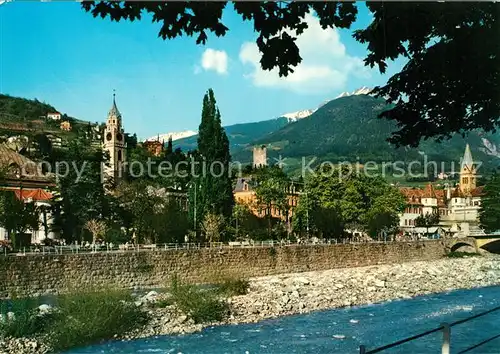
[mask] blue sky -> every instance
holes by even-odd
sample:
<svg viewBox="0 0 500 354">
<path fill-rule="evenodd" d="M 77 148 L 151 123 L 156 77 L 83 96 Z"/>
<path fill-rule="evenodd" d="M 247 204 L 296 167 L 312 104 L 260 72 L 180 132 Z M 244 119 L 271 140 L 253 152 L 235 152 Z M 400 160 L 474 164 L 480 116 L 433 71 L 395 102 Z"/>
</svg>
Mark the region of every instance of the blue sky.
<svg viewBox="0 0 500 354">
<path fill-rule="evenodd" d="M 361 64 L 366 52 L 366 47 L 356 42 L 347 30 L 321 30 L 313 16 L 307 18 L 310 27 L 299 40 L 303 62 L 294 75 L 282 80 L 274 73 L 260 71 L 256 62 L 259 58 L 254 43 L 255 36 L 251 23 L 243 23 L 229 4 L 223 21 L 230 30 L 222 39 L 210 34 L 206 46 L 196 46 L 194 38 L 184 37 L 165 41 L 156 36 L 161 24 L 153 24 L 148 20 L 137 22 L 112 22 L 108 19 L 94 18 L 80 8 L 80 4 L 69 2 L 11 2 L 0 5 L 0 92 L 16 96 L 39 99 L 53 105 L 60 111 L 84 120 L 103 122 L 111 105 L 113 89 L 116 89 L 117 101 L 126 131 L 145 138 L 161 133 L 197 129 L 200 121 L 202 97 L 208 88 L 213 88 L 221 111 L 224 125 L 269 119 L 285 113 L 315 107 L 345 91 L 352 91 L 362 86 L 372 86 L 384 83 L 390 75 L 380 75 L 377 69 L 368 69 Z M 362 5 L 354 28 L 364 28 L 372 18 Z M 388 74 L 393 74 L 401 68 L 403 61 L 397 61 L 389 66 Z"/>
</svg>

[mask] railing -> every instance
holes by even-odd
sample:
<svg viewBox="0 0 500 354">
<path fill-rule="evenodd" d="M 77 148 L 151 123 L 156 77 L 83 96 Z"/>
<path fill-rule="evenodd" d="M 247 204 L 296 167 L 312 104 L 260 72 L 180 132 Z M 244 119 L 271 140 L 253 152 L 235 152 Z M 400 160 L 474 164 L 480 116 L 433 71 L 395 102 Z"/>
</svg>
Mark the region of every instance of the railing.
<svg viewBox="0 0 500 354">
<path fill-rule="evenodd" d="M 442 331 L 442 343 L 441 350 L 442 354 L 450 354 L 451 330 L 452 327 L 465 323 L 472 320 L 489 314 L 496 311 L 500 310 L 500 306 L 494 308 L 467 318 L 450 323 L 444 323 L 438 327 L 418 334 L 392 343 L 387 345 L 370 350 L 367 350 L 365 345 L 361 345 L 359 348 L 359 354 L 374 354 L 403 344 L 437 332 Z M 499 334 L 475 344 L 472 346 L 458 352 L 457 354 L 466 353 L 470 351 L 494 340 L 500 338 L 500 334 Z"/>
<path fill-rule="evenodd" d="M 8 252 L 6 247 L 0 252 L 0 256 L 50 255 L 72 254 L 89 253 L 112 253 L 135 252 L 184 250 L 212 248 L 248 248 L 300 246 L 314 246 L 344 244 L 379 244 L 406 243 L 427 241 L 429 240 L 411 241 L 407 240 L 401 241 L 355 241 L 347 239 L 337 240 L 333 239 L 331 240 L 321 240 L 297 243 L 288 241 L 277 241 L 273 240 L 265 241 L 234 242 L 224 243 L 220 242 L 204 243 L 170 243 L 162 244 L 140 245 L 128 244 L 112 245 L 108 244 L 102 245 L 97 244 L 91 245 L 42 246 L 33 246 L 24 248 L 15 252 Z"/>
</svg>

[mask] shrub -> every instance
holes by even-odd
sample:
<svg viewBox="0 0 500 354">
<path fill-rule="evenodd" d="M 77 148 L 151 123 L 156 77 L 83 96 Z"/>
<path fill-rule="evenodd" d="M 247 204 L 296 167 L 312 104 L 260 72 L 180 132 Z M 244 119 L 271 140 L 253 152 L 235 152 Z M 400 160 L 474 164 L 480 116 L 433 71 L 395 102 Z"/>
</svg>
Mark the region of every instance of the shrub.
<svg viewBox="0 0 500 354">
<path fill-rule="evenodd" d="M 227 277 L 217 286 L 220 293 L 228 296 L 232 296 L 243 295 L 247 294 L 250 286 L 249 280 L 238 278 L 233 278 Z"/>
<path fill-rule="evenodd" d="M 124 291 L 112 290 L 101 290 L 63 296 L 59 299 L 57 319 L 50 328 L 50 345 L 56 351 L 67 349 L 71 347 L 80 346 L 112 338 L 117 334 L 123 334 L 145 324 L 148 316 L 138 307 L 134 305 L 130 294 Z"/>
<path fill-rule="evenodd" d="M 0 321 L 0 336 L 5 337 L 16 337 L 14 338 L 29 337 L 44 332 L 49 325 L 55 320 L 54 314 L 47 314 L 43 316 L 38 316 L 37 304 L 34 299 L 15 299 L 10 302 L 7 301 L 0 303 L 0 313 L 2 317 Z M 14 313 L 14 318 L 8 318 L 8 313 L 10 312 Z"/>
<path fill-rule="evenodd" d="M 191 285 L 182 284 L 176 276 L 171 279 L 170 292 L 172 296 L 172 300 L 181 311 L 194 320 L 195 323 L 200 323 L 218 321 L 222 321 L 228 314 L 228 307 L 226 303 L 219 299 L 217 292 L 212 289 L 204 289 Z"/>
<path fill-rule="evenodd" d="M 471 257 L 480 256 L 480 254 L 478 253 L 460 252 L 451 252 L 447 254 L 447 257 L 452 258 L 460 258 Z"/>
</svg>

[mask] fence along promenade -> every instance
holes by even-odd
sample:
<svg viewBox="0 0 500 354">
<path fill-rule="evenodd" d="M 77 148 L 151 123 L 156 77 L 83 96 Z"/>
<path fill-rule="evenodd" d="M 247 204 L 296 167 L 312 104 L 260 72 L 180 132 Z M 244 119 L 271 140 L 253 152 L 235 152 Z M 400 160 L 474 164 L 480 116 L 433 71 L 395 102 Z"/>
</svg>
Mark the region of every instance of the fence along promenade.
<svg viewBox="0 0 500 354">
<path fill-rule="evenodd" d="M 428 239 L 424 239 L 417 241 L 410 240 L 392 241 L 355 241 L 347 239 L 339 240 L 320 240 L 313 242 L 301 242 L 279 241 L 274 240 L 253 242 L 249 241 L 245 242 L 231 242 L 225 243 L 221 242 L 201 243 L 175 243 L 153 244 L 136 245 L 132 244 L 121 244 L 117 245 L 111 244 L 76 245 L 52 246 L 36 246 L 26 247 L 16 252 L 9 252 L 5 246 L 0 253 L 0 257 L 35 255 L 53 255 L 91 253 L 112 253 L 165 251 L 198 249 L 245 248 L 282 247 L 295 246 L 316 246 L 342 244 L 379 244 L 406 243 L 426 241 Z"/>
</svg>

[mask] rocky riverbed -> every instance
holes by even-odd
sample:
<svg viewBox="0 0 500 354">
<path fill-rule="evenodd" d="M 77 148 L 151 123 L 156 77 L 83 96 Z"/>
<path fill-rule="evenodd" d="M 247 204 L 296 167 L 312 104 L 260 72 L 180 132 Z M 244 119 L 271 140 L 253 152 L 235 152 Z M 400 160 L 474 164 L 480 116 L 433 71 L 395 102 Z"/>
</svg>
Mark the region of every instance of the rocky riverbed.
<svg viewBox="0 0 500 354">
<path fill-rule="evenodd" d="M 125 340 L 142 337 L 195 332 L 211 325 L 256 322 L 264 319 L 319 310 L 373 303 L 396 299 L 410 298 L 418 295 L 494 285 L 500 285 L 500 256 L 486 255 L 479 257 L 471 257 L 455 259 L 450 258 L 429 262 L 416 262 L 355 268 L 336 269 L 303 273 L 286 274 L 254 278 L 250 279 L 250 288 L 248 294 L 227 299 L 231 313 L 228 319 L 223 323 L 195 324 L 184 314 L 178 311 L 173 305 L 160 308 L 153 306 L 154 302 L 162 300 L 166 295 L 152 292 L 138 300 L 137 304 L 150 313 L 152 319 L 145 328 L 125 335 L 120 339 Z M 47 349 L 31 340 L 8 340 L 0 343 L 0 353 L 46 353 Z M 14 348 L 24 348 L 24 351 L 18 351 Z"/>
<path fill-rule="evenodd" d="M 301 273 L 286 274 L 254 278 L 250 279 L 250 289 L 247 295 L 237 296 L 228 299 L 231 311 L 231 315 L 225 323 L 234 324 L 256 322 L 264 319 L 319 310 L 381 302 L 396 299 L 403 299 L 426 294 L 493 285 L 500 285 L 500 256 L 487 255 L 487 256 L 453 259 L 445 259 L 429 262 L 420 262 L 339 269 Z M 154 319 L 145 329 L 138 333 L 133 333 L 129 337 L 142 337 L 166 334 L 187 333 L 200 330 L 204 326 L 194 324 L 183 315 L 177 313 L 171 308 L 149 310 Z"/>
</svg>

